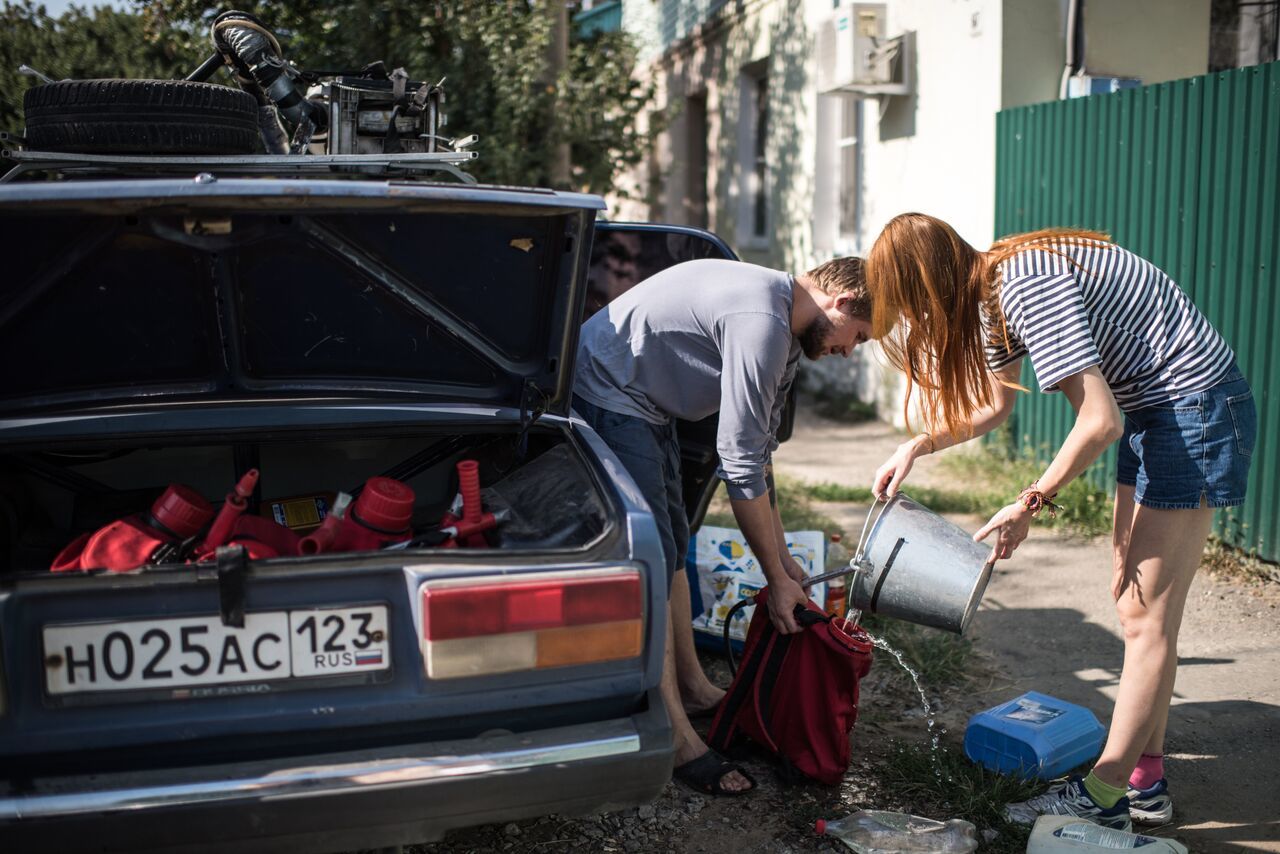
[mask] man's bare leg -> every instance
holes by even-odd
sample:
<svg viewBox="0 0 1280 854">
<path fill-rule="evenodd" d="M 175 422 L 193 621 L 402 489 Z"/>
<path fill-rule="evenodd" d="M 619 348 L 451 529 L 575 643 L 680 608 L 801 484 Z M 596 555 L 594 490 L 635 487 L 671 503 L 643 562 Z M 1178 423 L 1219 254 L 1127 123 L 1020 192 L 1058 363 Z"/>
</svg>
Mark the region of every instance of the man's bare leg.
<svg viewBox="0 0 1280 854">
<path fill-rule="evenodd" d="M 672 722 L 676 754 L 674 763 L 677 767 L 698 758 L 710 749 L 694 729 L 685 712 L 677 683 L 673 636 L 674 608 L 668 603 L 668 620 L 663 673 L 661 681 L 661 692 Z M 737 771 L 731 771 L 722 778 L 721 787 L 730 791 L 743 791 L 751 788 L 751 783 Z"/>
<path fill-rule="evenodd" d="M 726 692 L 709 681 L 698 658 L 692 630 L 691 595 L 686 573 L 678 571 L 672 581 L 669 601 L 671 618 L 674 631 L 674 655 L 676 679 L 685 712 L 689 714 L 697 714 L 715 708 Z"/>
</svg>

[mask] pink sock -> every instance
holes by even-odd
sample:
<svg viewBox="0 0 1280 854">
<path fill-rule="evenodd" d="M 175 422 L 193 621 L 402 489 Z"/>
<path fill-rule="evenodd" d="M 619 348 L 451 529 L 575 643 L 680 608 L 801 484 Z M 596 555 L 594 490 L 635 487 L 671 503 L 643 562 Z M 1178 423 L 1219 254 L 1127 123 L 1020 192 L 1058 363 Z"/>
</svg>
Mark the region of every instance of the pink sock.
<svg viewBox="0 0 1280 854">
<path fill-rule="evenodd" d="M 1152 787 L 1164 777 L 1163 755 L 1142 754 L 1135 769 L 1129 779 L 1129 785 L 1133 788 L 1142 790 Z"/>
</svg>

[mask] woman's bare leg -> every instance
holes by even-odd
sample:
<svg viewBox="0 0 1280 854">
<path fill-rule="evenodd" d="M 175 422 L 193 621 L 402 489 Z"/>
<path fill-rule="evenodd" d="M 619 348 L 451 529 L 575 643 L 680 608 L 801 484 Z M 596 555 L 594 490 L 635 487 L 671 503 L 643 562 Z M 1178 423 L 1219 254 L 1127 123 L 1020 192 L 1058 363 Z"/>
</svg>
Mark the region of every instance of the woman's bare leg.
<svg viewBox="0 0 1280 854">
<path fill-rule="evenodd" d="M 1093 773 L 1109 786 L 1124 787 L 1142 752 L 1159 752 L 1150 748 L 1157 737 L 1162 745 L 1177 664 L 1177 639 L 1187 595 L 1212 524 L 1213 510 L 1206 507 L 1184 510 L 1165 510 L 1133 505 L 1133 487 L 1120 486 L 1116 492 L 1116 528 L 1112 538 L 1117 562 L 1112 590 L 1124 633 L 1125 655 L 1118 694 L 1106 745 Z"/>
</svg>

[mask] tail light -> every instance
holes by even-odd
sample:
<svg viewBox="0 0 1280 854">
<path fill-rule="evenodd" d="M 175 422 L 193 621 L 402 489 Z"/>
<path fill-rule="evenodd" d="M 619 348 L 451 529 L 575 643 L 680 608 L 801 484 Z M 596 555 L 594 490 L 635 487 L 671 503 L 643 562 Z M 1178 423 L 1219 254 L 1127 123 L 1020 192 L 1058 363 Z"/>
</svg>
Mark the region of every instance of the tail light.
<svg viewBox="0 0 1280 854">
<path fill-rule="evenodd" d="M 428 678 L 444 679 L 569 666 L 639 657 L 643 643 L 643 588 L 638 570 L 621 568 L 526 576 L 430 581 L 421 586 L 422 652 Z"/>
</svg>

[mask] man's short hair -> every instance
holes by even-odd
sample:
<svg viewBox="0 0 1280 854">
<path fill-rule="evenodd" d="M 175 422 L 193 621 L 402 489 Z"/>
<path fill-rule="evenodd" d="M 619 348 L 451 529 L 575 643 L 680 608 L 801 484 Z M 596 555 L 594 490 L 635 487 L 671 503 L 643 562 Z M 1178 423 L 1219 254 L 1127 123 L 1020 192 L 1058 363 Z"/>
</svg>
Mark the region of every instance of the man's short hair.
<svg viewBox="0 0 1280 854">
<path fill-rule="evenodd" d="M 832 296 L 848 293 L 853 297 L 852 316 L 868 320 L 871 315 L 871 306 L 870 297 L 866 284 L 863 259 L 853 256 L 846 256 L 830 260 L 807 272 L 806 276 L 810 279 L 824 292 Z"/>
</svg>

